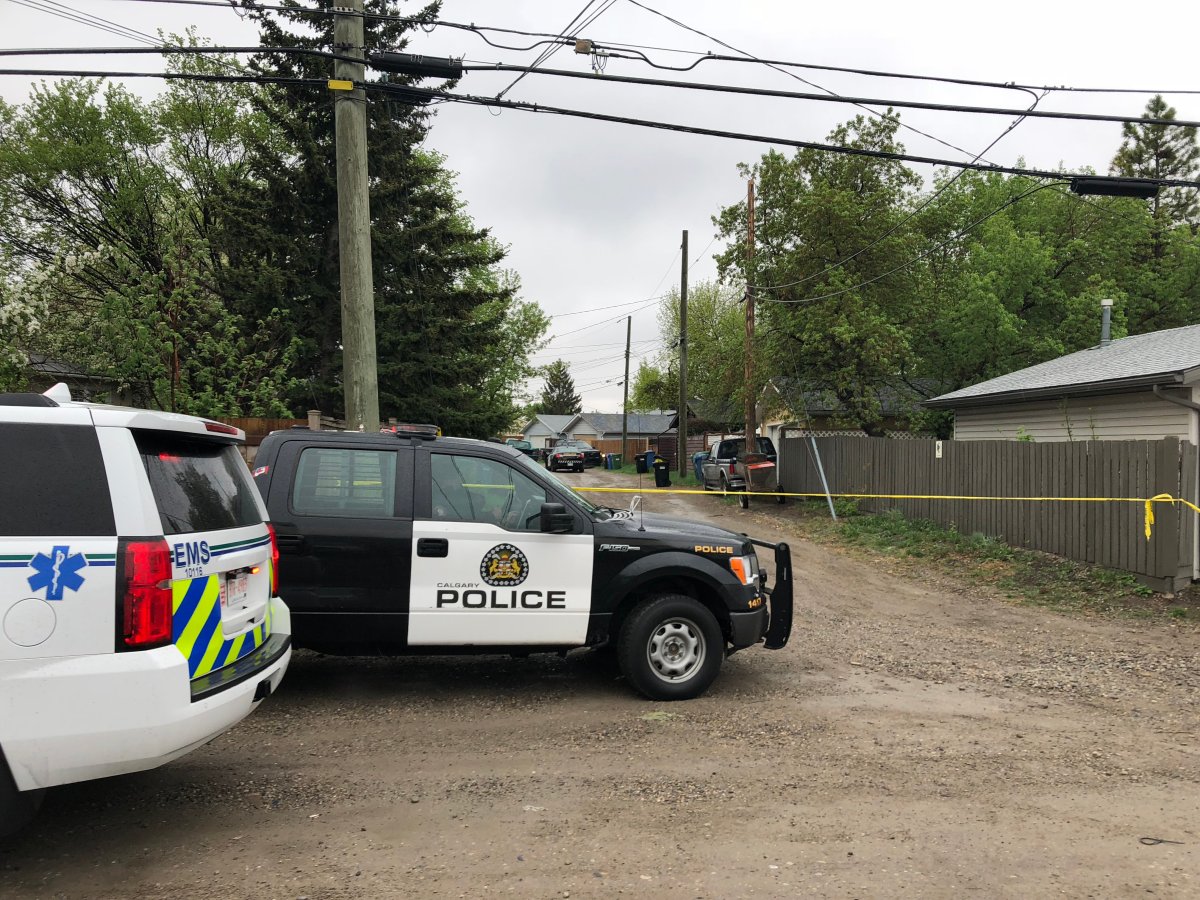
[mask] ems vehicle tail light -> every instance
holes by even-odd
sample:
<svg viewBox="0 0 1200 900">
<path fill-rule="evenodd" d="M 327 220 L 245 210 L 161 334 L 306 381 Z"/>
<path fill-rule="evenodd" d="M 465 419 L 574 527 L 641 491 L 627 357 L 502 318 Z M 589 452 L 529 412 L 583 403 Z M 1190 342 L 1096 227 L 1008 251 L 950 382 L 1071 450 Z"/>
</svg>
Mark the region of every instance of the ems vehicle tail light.
<svg viewBox="0 0 1200 900">
<path fill-rule="evenodd" d="M 171 559 L 167 543 L 163 540 L 153 541 L 131 541 L 125 544 L 124 561 L 124 576 L 125 580 L 123 634 L 125 646 L 134 649 L 147 649 L 168 644 L 172 638 L 172 618 Z"/>
<path fill-rule="evenodd" d="M 280 554 L 275 530 L 273 524 L 267 523 L 267 528 L 269 533 L 271 545 L 271 595 L 276 595 L 278 591 L 278 574 Z"/>
</svg>

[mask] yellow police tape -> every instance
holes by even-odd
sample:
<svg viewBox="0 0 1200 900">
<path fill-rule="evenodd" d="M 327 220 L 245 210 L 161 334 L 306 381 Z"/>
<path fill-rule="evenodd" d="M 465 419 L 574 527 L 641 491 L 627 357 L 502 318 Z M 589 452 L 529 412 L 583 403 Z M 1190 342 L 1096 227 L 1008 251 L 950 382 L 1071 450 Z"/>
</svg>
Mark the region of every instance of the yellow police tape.
<svg viewBox="0 0 1200 900">
<path fill-rule="evenodd" d="M 856 499 L 933 500 L 1041 502 L 1130 503 L 1144 503 L 1145 537 L 1150 540 L 1155 519 L 1153 508 L 1154 503 L 1183 504 L 1200 515 L 1200 506 L 1182 498 L 1177 498 L 1168 493 L 1158 494 L 1151 498 L 1074 497 L 1024 497 L 948 495 L 839 493 L 763 492 L 751 491 L 749 495 L 759 497 L 837 498 Z M 647 494 L 692 494 L 734 496 L 741 496 L 744 492 L 687 489 L 586 487 L 575 487 L 575 491 Z"/>
</svg>

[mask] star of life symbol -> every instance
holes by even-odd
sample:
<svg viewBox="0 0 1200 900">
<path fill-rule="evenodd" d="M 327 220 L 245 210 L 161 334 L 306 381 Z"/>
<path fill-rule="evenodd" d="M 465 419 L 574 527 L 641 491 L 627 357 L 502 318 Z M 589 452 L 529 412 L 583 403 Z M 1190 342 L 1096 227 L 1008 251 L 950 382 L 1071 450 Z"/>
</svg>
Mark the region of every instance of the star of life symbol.
<svg viewBox="0 0 1200 900">
<path fill-rule="evenodd" d="M 72 554 L 67 546 L 55 546 L 49 555 L 42 553 L 35 555 L 29 565 L 36 570 L 36 574 L 27 578 L 32 591 L 46 590 L 46 601 L 62 601 L 65 590 L 78 591 L 85 581 L 78 571 L 86 566 L 87 562 L 83 554 L 79 553 Z"/>
</svg>

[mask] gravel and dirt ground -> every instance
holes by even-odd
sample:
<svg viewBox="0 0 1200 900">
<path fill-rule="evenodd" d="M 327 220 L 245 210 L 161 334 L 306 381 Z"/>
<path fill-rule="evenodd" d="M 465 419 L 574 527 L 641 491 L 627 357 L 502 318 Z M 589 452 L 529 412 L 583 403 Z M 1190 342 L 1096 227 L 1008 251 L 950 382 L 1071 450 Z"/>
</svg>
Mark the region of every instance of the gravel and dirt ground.
<svg viewBox="0 0 1200 900">
<path fill-rule="evenodd" d="M 1010 604 L 963 581 L 917 581 L 879 564 L 792 539 L 798 606 L 793 642 L 783 651 L 747 650 L 729 658 L 715 686 L 701 699 L 675 705 L 639 700 L 598 655 L 580 651 L 566 657 L 361 659 L 298 654 L 280 691 L 234 731 L 160 770 L 53 790 L 32 829 L 0 846 L 0 897 L 388 898 L 393 897 L 945 897 L 1200 897 L 1199 631 L 1186 623 L 1083 619 Z M 789 539 L 767 503 L 745 512 L 715 496 L 647 496 L 644 506 L 775 540 Z M 628 476 L 592 471 L 568 481 L 630 485 Z M 609 494 L 609 505 L 627 506 L 627 496 Z"/>
</svg>

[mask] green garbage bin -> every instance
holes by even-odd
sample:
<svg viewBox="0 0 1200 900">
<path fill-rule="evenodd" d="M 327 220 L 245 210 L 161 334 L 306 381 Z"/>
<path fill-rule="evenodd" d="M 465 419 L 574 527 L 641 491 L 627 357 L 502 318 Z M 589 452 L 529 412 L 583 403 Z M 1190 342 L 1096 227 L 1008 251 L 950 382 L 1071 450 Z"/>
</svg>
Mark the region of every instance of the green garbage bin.
<svg viewBox="0 0 1200 900">
<path fill-rule="evenodd" d="M 622 453 L 614 453 L 610 455 L 612 463 L 611 468 L 614 470 L 620 469 L 622 465 Z"/>
</svg>

